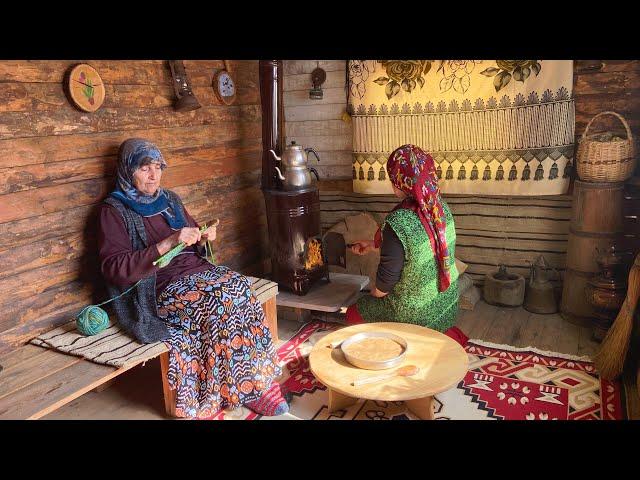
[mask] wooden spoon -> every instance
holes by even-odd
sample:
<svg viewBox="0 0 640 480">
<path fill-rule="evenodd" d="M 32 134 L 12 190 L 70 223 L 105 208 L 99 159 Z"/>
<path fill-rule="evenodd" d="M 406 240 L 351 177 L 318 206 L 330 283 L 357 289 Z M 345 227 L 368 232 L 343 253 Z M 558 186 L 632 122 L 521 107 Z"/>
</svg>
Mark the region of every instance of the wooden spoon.
<svg viewBox="0 0 640 480">
<path fill-rule="evenodd" d="M 416 374 L 419 372 L 419 368 L 414 365 L 407 365 L 400 368 L 393 372 L 385 374 L 369 377 L 354 380 L 352 383 L 352 386 L 359 387 L 358 386 L 392 378 L 396 376 L 411 376 Z"/>
</svg>

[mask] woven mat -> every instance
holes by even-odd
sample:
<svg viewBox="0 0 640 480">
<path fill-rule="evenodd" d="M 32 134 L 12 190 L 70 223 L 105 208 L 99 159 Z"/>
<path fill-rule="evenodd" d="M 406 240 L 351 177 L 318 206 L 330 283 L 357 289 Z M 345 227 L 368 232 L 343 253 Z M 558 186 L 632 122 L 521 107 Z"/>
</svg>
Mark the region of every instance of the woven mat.
<svg viewBox="0 0 640 480">
<path fill-rule="evenodd" d="M 110 321 L 110 327 L 95 336 L 85 336 L 77 331 L 75 320 L 31 340 L 32 344 L 57 350 L 72 355 L 81 356 L 90 361 L 119 368 L 134 364 L 142 363 L 159 355 L 169 350 L 163 341 L 150 344 L 140 344 L 127 335 L 119 326 Z"/>
<path fill-rule="evenodd" d="M 110 319 L 109 327 L 97 335 L 85 336 L 78 331 L 74 320 L 37 337 L 31 340 L 31 344 L 53 349 L 69 354 L 79 356 L 95 363 L 113 366 L 118 368 L 145 362 L 169 350 L 163 341 L 150 344 L 141 344 L 137 342 Z M 252 287 L 259 302 L 263 303 L 277 294 L 278 290 L 277 284 L 269 280 L 252 277 L 248 277 L 252 282 Z"/>
</svg>

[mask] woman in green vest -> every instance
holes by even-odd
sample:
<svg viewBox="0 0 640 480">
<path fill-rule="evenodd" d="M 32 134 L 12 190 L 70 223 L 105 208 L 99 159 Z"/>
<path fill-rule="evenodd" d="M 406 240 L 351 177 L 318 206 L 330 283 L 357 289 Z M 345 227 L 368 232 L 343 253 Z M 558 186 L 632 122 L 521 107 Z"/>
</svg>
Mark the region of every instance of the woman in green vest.
<svg viewBox="0 0 640 480">
<path fill-rule="evenodd" d="M 402 200 L 389 214 L 373 239 L 355 242 L 352 248 L 353 253 L 362 255 L 380 247 L 381 255 L 375 285 L 368 296 L 364 296 L 347 310 L 347 324 L 368 322 L 397 322 L 417 324 L 445 333 L 464 344 L 468 339 L 457 327 L 453 327 L 458 311 L 458 274 L 454 259 L 456 234 L 453 217 L 448 206 L 441 198 L 434 161 L 430 155 L 414 145 L 403 145 L 390 154 L 386 166 L 395 194 Z"/>
</svg>

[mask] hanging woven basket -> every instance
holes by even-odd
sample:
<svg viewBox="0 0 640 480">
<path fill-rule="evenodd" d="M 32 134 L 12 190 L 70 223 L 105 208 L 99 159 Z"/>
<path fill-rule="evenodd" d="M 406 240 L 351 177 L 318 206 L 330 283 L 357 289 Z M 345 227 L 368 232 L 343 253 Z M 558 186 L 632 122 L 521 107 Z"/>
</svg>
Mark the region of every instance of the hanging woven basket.
<svg viewBox="0 0 640 480">
<path fill-rule="evenodd" d="M 634 141 L 629 125 L 623 117 L 616 112 L 606 111 L 596 115 L 589 121 L 579 142 L 576 160 L 577 173 L 580 180 L 592 182 L 619 182 L 624 181 L 631 177 L 635 168 Z M 627 132 L 627 138 L 621 138 L 609 132 L 588 135 L 588 131 L 594 121 L 599 117 L 606 115 L 612 115 L 619 119 Z"/>
</svg>

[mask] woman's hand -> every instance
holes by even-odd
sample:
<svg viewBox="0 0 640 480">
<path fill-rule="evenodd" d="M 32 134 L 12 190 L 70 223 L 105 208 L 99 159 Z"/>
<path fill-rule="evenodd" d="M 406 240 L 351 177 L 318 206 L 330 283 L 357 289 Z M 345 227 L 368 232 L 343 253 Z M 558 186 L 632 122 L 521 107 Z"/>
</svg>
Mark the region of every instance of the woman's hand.
<svg viewBox="0 0 640 480">
<path fill-rule="evenodd" d="M 217 236 L 217 226 L 221 220 L 217 219 L 216 220 L 216 221 L 204 231 L 201 235 L 200 244 L 204 244 L 207 240 L 212 241 L 216 240 Z"/>
<path fill-rule="evenodd" d="M 364 255 L 371 252 L 371 251 L 375 250 L 375 245 L 373 240 L 361 240 L 353 243 L 351 247 L 352 252 L 357 255 Z"/>
<path fill-rule="evenodd" d="M 201 240 L 201 234 L 199 228 L 195 227 L 183 227 L 177 234 L 177 243 L 183 243 L 187 246 L 190 246 Z"/>
<path fill-rule="evenodd" d="M 201 234 L 198 227 L 185 227 L 180 230 L 172 234 L 163 240 L 157 243 L 156 245 L 159 255 L 163 255 L 182 242 L 184 242 L 186 246 L 192 245 L 200 240 Z"/>
</svg>

